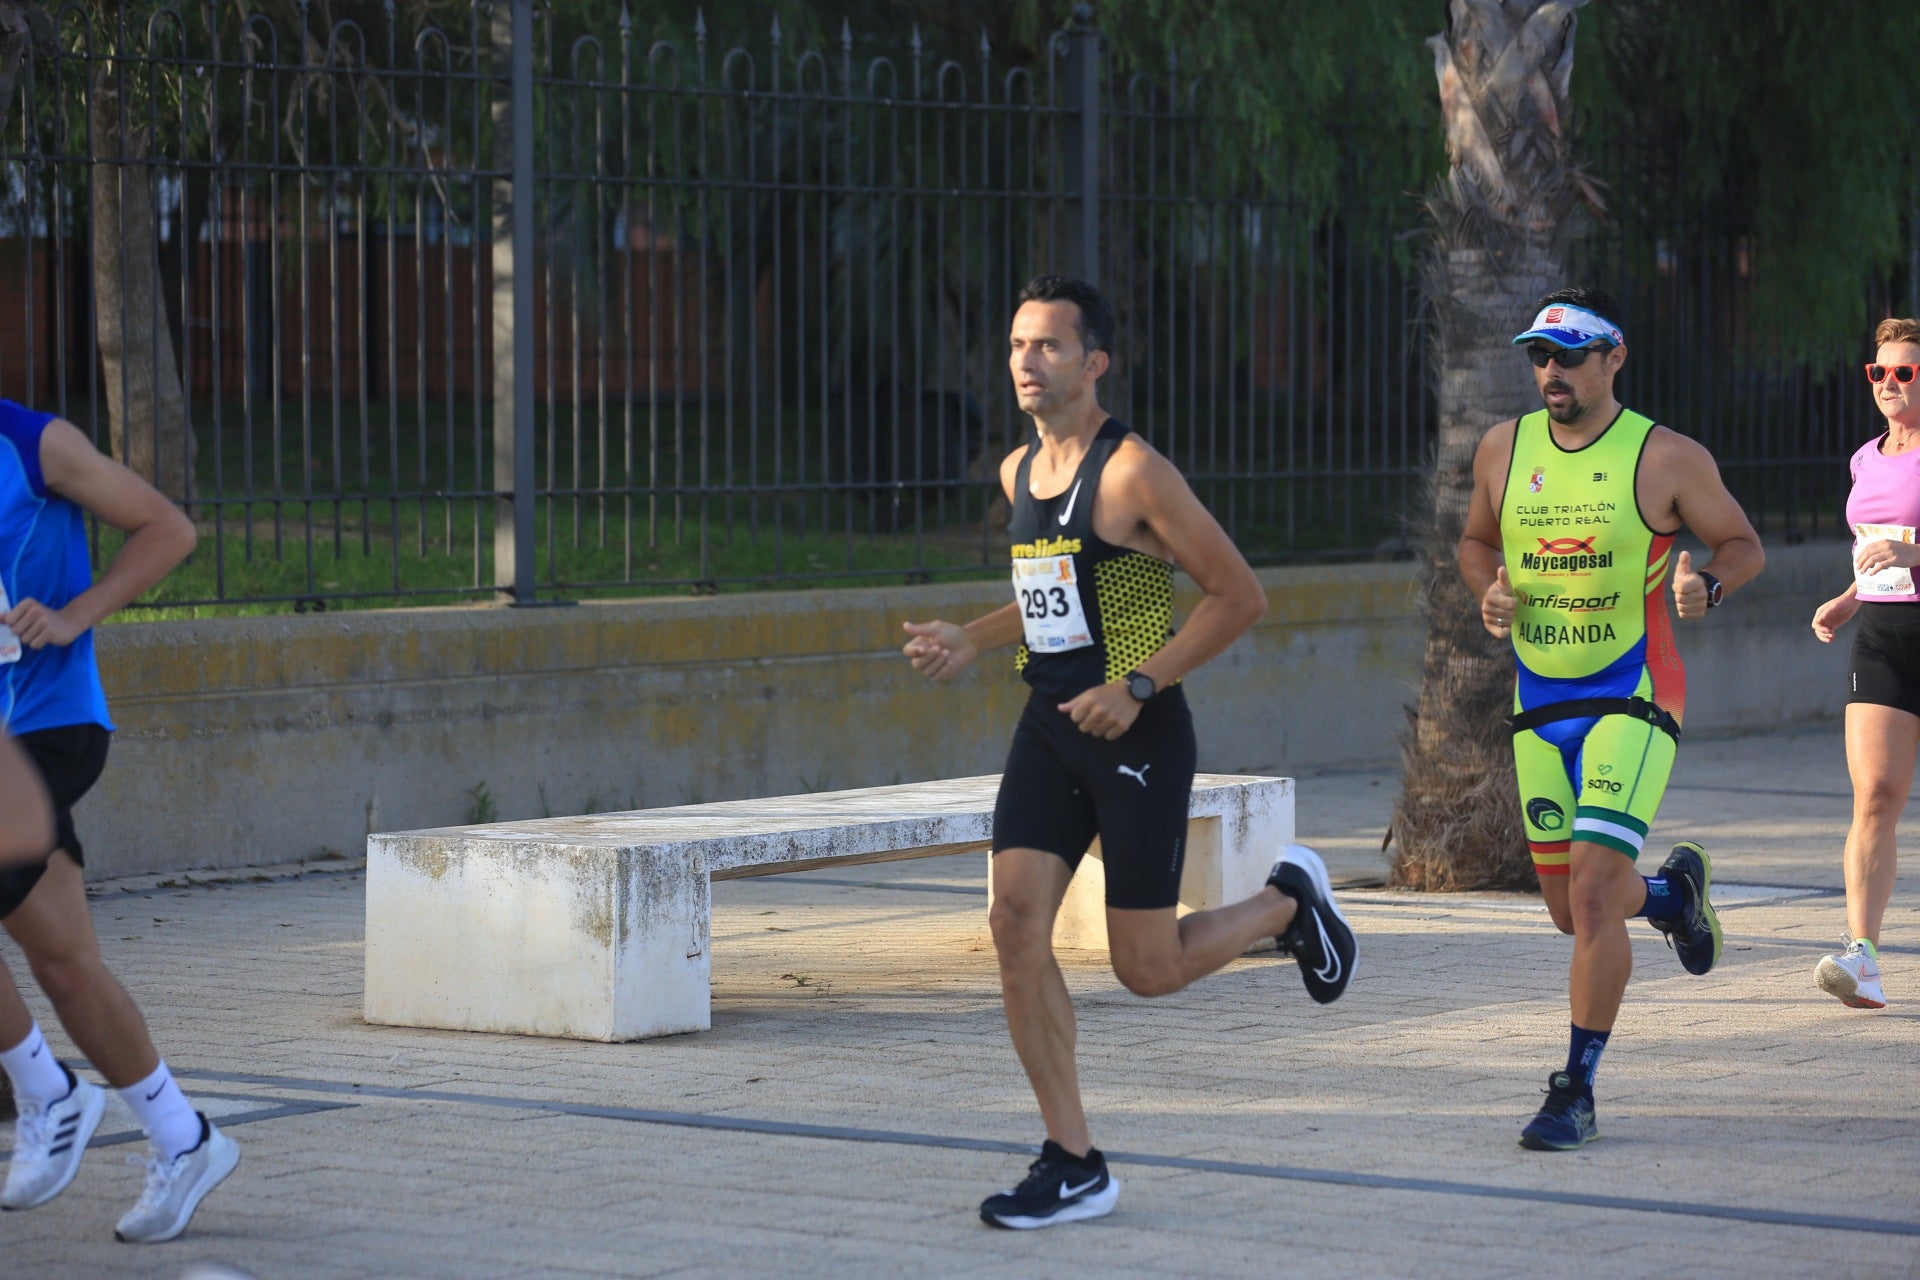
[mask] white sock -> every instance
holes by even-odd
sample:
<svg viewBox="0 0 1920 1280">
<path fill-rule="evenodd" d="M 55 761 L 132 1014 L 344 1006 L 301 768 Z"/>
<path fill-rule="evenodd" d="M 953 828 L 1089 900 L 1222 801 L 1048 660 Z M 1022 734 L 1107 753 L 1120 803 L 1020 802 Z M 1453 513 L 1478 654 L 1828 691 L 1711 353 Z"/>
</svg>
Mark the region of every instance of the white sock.
<svg viewBox="0 0 1920 1280">
<path fill-rule="evenodd" d="M 70 1074 L 53 1054 L 36 1022 L 21 1043 L 10 1049 L 0 1051 L 0 1068 L 4 1068 L 17 1098 L 30 1099 L 51 1103 L 66 1097 L 72 1087 Z"/>
<path fill-rule="evenodd" d="M 150 1075 L 137 1084 L 117 1090 L 139 1120 L 154 1148 L 167 1157 L 174 1158 L 196 1146 L 201 1139 L 201 1125 L 199 1116 L 173 1079 L 163 1059 Z"/>
</svg>

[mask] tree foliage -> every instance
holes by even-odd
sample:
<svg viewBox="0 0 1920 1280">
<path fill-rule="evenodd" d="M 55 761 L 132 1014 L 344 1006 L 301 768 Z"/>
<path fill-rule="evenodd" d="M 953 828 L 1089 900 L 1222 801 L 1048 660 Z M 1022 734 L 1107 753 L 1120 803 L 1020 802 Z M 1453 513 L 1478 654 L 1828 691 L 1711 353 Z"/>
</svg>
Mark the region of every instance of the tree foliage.
<svg viewBox="0 0 1920 1280">
<path fill-rule="evenodd" d="M 1672 236 L 1723 225 L 1752 252 L 1751 339 L 1788 357 L 1821 362 L 1859 349 L 1876 318 L 1871 306 L 1914 306 L 1913 280 L 1901 297 L 1875 301 L 1869 290 L 1907 257 L 1916 201 L 1914 115 L 1920 108 L 1920 84 L 1888 43 L 1890 11 L 1866 5 L 1818 6 L 1787 0 L 1613 0 L 1588 7 L 1589 36 L 1573 86 L 1590 154 L 1597 154 L 1612 182 L 1611 203 L 1622 236 Z"/>
<path fill-rule="evenodd" d="M 1603 0 L 1583 10 L 1585 30 L 1573 79 L 1574 158 L 1603 182 L 1607 212 L 1596 233 L 1652 242 L 1730 234 L 1752 268 L 1745 338 L 1757 350 L 1805 360 L 1827 360 L 1857 347 L 1877 305 L 1914 306 L 1920 280 L 1891 300 L 1875 300 L 1871 289 L 1912 257 L 1916 139 L 1908 123 L 1920 108 L 1920 84 L 1888 42 L 1890 12 L 1870 5 L 1819 6 L 1799 0 Z M 1370 148 L 1369 171 L 1395 173 L 1408 193 L 1427 189 L 1445 168 L 1427 39 L 1444 24 L 1444 6 L 1434 0 L 1126 0 L 1093 7 L 1118 72 L 1176 79 L 1231 131 L 1220 163 L 1246 163 L 1312 207 L 1327 208 L 1346 147 Z M 984 34 L 1000 65 L 1039 65 L 1050 33 L 1069 21 L 1073 5 L 1052 0 L 719 0 L 702 6 L 712 39 L 728 44 L 757 37 L 777 15 L 791 43 L 838 40 L 843 22 L 864 51 L 900 49 L 916 26 L 930 43 L 949 50 L 975 47 Z M 634 7 L 636 22 L 665 37 L 690 33 L 689 7 L 675 0 L 649 0 Z M 584 12 L 618 0 L 561 0 L 559 10 Z"/>
<path fill-rule="evenodd" d="M 1420 43 L 1438 10 L 1431 0 L 1394 0 L 1333 4 L 1318 0 L 1265 0 L 1218 4 L 1203 0 L 1113 0 L 1092 7 L 1092 23 L 1103 35 L 1117 84 L 1142 76 L 1223 119 L 1219 163 L 1228 179 L 1256 175 L 1316 209 L 1325 210 L 1335 197 L 1346 134 L 1327 128 L 1343 117 L 1378 144 L 1379 156 L 1405 190 L 1416 189 L 1437 174 L 1442 157 L 1432 119 L 1429 61 Z M 1073 19 L 1075 5 L 1050 0 L 718 0 L 697 6 L 712 44 L 756 46 L 778 21 L 788 51 L 839 47 L 844 35 L 853 39 L 858 55 L 905 54 L 916 31 L 931 56 L 953 57 L 972 67 L 984 40 L 995 68 L 1045 71 L 1051 38 Z M 655 38 L 684 43 L 692 37 L 694 9 L 678 3 L 649 0 L 633 9 L 635 26 Z M 592 10 L 617 7 L 617 0 L 559 0 L 556 16 L 590 23 Z M 1408 164 L 1404 136 L 1424 131 L 1431 139 L 1418 164 Z"/>
<path fill-rule="evenodd" d="M 1746 339 L 1791 358 L 1826 359 L 1856 347 L 1875 307 L 1916 305 L 1917 280 L 1892 299 L 1872 297 L 1870 286 L 1911 265 L 1917 141 L 1906 124 L 1920 108 L 1920 86 L 1887 42 L 1889 12 L 1869 5 L 1821 6 L 1786 0 L 1605 0 L 1585 10 L 1586 30 L 1573 83 L 1576 158 L 1605 183 L 1608 217 L 1599 232 L 1649 243 L 1720 233 L 1735 237 L 1752 273 Z M 1121 84 L 1139 73 L 1176 86 L 1222 123 L 1222 179 L 1253 177 L 1322 212 L 1337 198 L 1340 167 L 1354 149 L 1408 193 L 1426 190 L 1445 167 L 1426 39 L 1444 23 L 1437 0 L 1108 0 L 1092 7 Z M 589 32 L 608 42 L 626 15 L 637 54 L 662 39 L 688 50 L 703 27 L 711 50 L 764 49 L 776 22 L 788 60 L 810 49 L 835 53 L 850 35 L 857 59 L 906 52 L 917 31 L 930 59 L 954 57 L 971 70 L 984 39 L 995 69 L 1044 69 L 1051 35 L 1071 21 L 1074 5 L 1055 0 L 554 0 L 545 7 L 557 51 Z M 322 60 L 325 32 L 343 22 L 378 34 L 390 12 L 383 0 L 235 0 L 212 7 L 178 6 L 182 21 L 203 24 L 212 11 L 234 32 L 254 13 L 307 21 Z M 392 8 L 402 37 L 431 23 L 458 32 L 469 22 L 469 0 L 415 0 Z M 138 25 L 164 6 L 148 0 L 85 10 Z M 9 0 L 5 9 L 33 14 L 40 38 L 57 38 L 53 6 Z"/>
</svg>

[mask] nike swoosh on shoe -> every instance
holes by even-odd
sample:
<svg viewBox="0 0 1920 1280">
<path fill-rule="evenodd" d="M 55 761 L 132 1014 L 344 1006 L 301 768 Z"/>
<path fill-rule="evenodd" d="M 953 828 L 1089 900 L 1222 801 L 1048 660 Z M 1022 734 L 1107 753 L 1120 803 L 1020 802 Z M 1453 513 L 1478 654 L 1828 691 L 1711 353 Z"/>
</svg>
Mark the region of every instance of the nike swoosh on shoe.
<svg viewBox="0 0 1920 1280">
<path fill-rule="evenodd" d="M 1316 967 L 1316 974 L 1323 982 L 1332 983 L 1338 980 L 1343 966 L 1339 955 L 1317 911 L 1314 914 L 1314 923 L 1320 935 L 1322 951 L 1326 961 L 1323 965 Z"/>
</svg>

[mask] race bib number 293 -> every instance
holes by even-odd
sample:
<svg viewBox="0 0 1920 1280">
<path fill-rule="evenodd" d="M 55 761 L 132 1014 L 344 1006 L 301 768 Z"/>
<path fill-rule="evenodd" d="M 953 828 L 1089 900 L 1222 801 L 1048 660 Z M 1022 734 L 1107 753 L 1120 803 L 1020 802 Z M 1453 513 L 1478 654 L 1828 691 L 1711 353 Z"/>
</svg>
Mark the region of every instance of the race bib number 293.
<svg viewBox="0 0 1920 1280">
<path fill-rule="evenodd" d="M 1061 653 L 1093 644 L 1075 573 L 1072 555 L 1054 557 L 1013 559 L 1012 581 L 1023 621 L 1025 642 L 1030 653 Z"/>
</svg>

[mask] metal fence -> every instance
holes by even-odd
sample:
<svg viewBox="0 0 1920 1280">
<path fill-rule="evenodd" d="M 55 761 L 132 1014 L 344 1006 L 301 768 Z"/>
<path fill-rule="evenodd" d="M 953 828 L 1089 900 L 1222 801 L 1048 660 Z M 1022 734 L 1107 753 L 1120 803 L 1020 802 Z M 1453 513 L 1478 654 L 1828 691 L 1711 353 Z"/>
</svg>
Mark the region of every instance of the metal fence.
<svg viewBox="0 0 1920 1280">
<path fill-rule="evenodd" d="M 1084 19 L 1053 37 L 1034 66 L 1006 64 L 991 46 L 935 50 L 914 33 L 878 57 L 839 37 L 801 48 L 777 26 L 724 51 L 699 25 L 686 42 L 646 44 L 623 16 L 603 31 L 574 27 L 522 0 L 497 0 L 431 24 L 390 3 L 327 29 L 300 3 L 277 19 L 215 3 L 113 7 L 106 27 L 70 6 L 25 62 L 0 154 L 7 180 L 0 230 L 0 393 L 57 411 L 158 475 L 202 527 L 201 550 L 162 587 L 161 603 L 321 608 L 359 601 L 504 597 L 523 604 L 606 594 L 986 573 L 1002 566 L 996 462 L 1031 429 L 1013 404 L 1004 362 L 1006 325 L 1020 283 L 1044 269 L 1094 277 L 1118 304 L 1122 338 L 1102 402 L 1172 457 L 1255 561 L 1399 554 L 1432 436 L 1432 410 L 1408 246 L 1421 214 L 1401 186 L 1349 159 L 1333 214 L 1313 214 L 1255 167 L 1217 162 L 1233 141 L 1208 119 L 1203 94 L 1174 75 L 1119 77 Z M 1686 367 L 1713 340 L 1683 320 L 1697 295 L 1659 261 L 1623 264 L 1653 292 L 1634 299 L 1676 336 L 1635 352 L 1655 404 L 1717 445 L 1743 497 L 1770 512 L 1831 513 L 1845 473 L 1818 474 L 1848 435 L 1809 441 L 1798 408 L 1753 425 L 1745 408 L 1679 399 L 1713 392 Z"/>
<path fill-rule="evenodd" d="M 1884 427 L 1860 370 L 1872 352 L 1867 331 L 1853 336 L 1854 359 L 1807 361 L 1791 357 L 1757 334 L 1753 318 L 1760 283 L 1752 210 L 1711 206 L 1692 194 L 1678 169 L 1684 162 L 1678 140 L 1641 140 L 1636 148 L 1602 136 L 1588 139 L 1593 169 L 1605 181 L 1613 207 L 1605 224 L 1574 246 L 1572 275 L 1608 285 L 1618 298 L 1632 351 L 1615 390 L 1624 402 L 1699 440 L 1713 452 L 1729 488 L 1768 539 L 1787 543 L 1848 536 L 1844 512 L 1851 453 Z M 1916 186 L 1905 220 L 1907 261 L 1865 287 L 1869 316 L 1920 315 L 1920 186 Z"/>
</svg>

